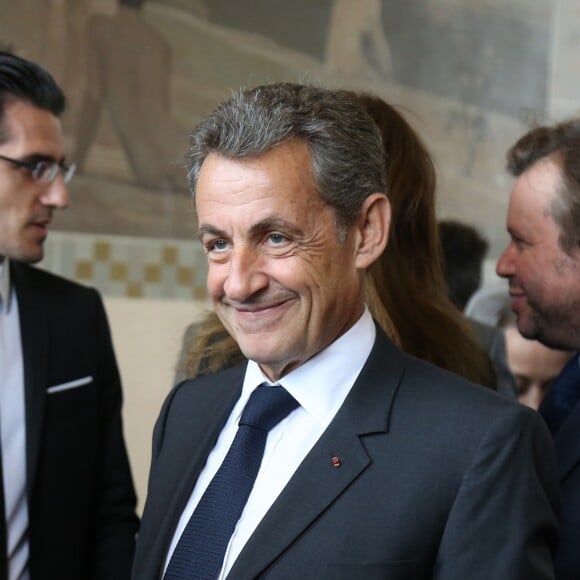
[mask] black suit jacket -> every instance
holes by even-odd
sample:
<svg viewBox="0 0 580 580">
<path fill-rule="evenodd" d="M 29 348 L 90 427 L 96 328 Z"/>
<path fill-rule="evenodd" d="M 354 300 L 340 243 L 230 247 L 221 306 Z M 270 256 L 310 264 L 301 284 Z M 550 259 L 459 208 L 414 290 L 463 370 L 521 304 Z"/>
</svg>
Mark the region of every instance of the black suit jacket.
<svg viewBox="0 0 580 580">
<path fill-rule="evenodd" d="M 580 404 L 579 402 L 563 423 L 556 434 L 555 439 L 563 501 L 562 518 L 562 532 L 560 544 L 556 559 L 556 575 L 559 580 L 578 580 L 580 576 Z"/>
<path fill-rule="evenodd" d="M 122 432 L 121 406 L 122 398 L 120 381 L 103 304 L 97 292 L 27 265 L 11 262 L 11 274 L 18 298 L 24 370 L 26 420 L 26 454 L 31 580 L 123 580 L 129 578 L 134 550 L 134 540 L 138 525 L 135 509 L 136 500 Z M 55 392 L 50 388 L 90 377 L 88 384 Z"/>
<path fill-rule="evenodd" d="M 559 500 L 553 443 L 537 413 L 398 351 L 379 330 L 374 348 L 344 404 L 254 532 L 228 575 L 228 579 L 303 579 L 356 580 L 379 579 L 530 580 L 554 578 L 552 560 L 558 536 L 556 512 Z M 173 533 L 194 485 L 241 390 L 244 366 L 179 384 L 166 400 L 155 428 L 148 494 L 137 547 L 134 580 L 159 580 Z M 335 468 L 330 458 L 338 455 L 342 466 Z"/>
</svg>

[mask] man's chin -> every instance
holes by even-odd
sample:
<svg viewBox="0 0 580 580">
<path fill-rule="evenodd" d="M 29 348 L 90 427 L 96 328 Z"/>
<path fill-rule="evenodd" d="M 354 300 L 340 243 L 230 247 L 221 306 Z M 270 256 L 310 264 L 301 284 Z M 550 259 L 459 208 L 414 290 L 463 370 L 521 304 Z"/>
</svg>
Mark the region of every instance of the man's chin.
<svg viewBox="0 0 580 580">
<path fill-rule="evenodd" d="M 518 332 L 525 338 L 529 340 L 536 340 L 536 332 L 535 325 L 530 324 L 529 322 L 524 319 L 520 317 L 518 318 L 517 327 Z"/>
<path fill-rule="evenodd" d="M 243 341 L 245 340 L 239 341 L 236 339 L 239 347 L 244 357 L 255 362 L 259 364 L 265 363 L 267 364 L 270 359 L 269 353 L 265 352 L 265 348 L 263 344 L 257 344 L 253 342 Z"/>
<path fill-rule="evenodd" d="M 42 247 L 39 251 L 33 251 L 23 252 L 13 258 L 15 260 L 21 262 L 30 264 L 34 264 L 40 262 L 44 257 L 44 251 Z"/>
<path fill-rule="evenodd" d="M 271 344 L 264 344 L 264 341 L 253 341 L 245 342 L 238 343 L 244 357 L 258 364 L 269 378 L 274 381 L 273 377 L 278 378 L 277 375 L 284 369 L 290 365 L 289 356 L 287 352 L 281 352 L 276 349 L 273 349 Z"/>
<path fill-rule="evenodd" d="M 27 245 L 24 247 L 9 248 L 3 255 L 12 261 L 13 261 L 31 264 L 41 261 L 44 257 L 44 249 L 43 245 L 34 244 L 36 245 Z"/>
<path fill-rule="evenodd" d="M 525 338 L 529 340 L 540 340 L 543 326 L 542 321 L 533 311 L 529 310 L 522 314 L 518 314 L 517 327 L 520 334 Z"/>
</svg>

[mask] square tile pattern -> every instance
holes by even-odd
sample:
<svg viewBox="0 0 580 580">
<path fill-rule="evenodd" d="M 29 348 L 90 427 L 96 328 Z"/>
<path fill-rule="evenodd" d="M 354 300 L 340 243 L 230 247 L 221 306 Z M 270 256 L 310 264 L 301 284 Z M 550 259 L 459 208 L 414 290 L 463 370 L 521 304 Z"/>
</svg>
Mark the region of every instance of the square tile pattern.
<svg viewBox="0 0 580 580">
<path fill-rule="evenodd" d="M 108 296 L 180 300 L 203 299 L 207 298 L 206 287 L 207 261 L 201 245 L 196 241 L 129 237 L 95 234 L 51 232 L 45 244 L 45 257 L 40 266 L 57 274 L 97 288 L 101 293 Z"/>
</svg>

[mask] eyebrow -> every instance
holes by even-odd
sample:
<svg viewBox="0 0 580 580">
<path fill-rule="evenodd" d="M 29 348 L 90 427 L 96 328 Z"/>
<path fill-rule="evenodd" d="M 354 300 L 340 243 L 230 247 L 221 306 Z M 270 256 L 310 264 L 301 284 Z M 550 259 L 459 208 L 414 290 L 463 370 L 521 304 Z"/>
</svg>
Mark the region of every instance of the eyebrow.
<svg viewBox="0 0 580 580">
<path fill-rule="evenodd" d="M 281 230 L 289 233 L 293 235 L 299 235 L 302 230 L 283 219 L 275 217 L 270 217 L 259 221 L 251 226 L 249 232 L 252 237 L 262 234 L 265 232 L 273 230 Z M 198 233 L 198 237 L 201 238 L 206 235 L 228 238 L 228 234 L 224 231 L 216 227 L 209 224 L 203 224 L 199 226 Z"/>
<path fill-rule="evenodd" d="M 199 226 L 198 231 L 198 236 L 201 240 L 201 238 L 206 235 L 210 235 L 216 237 L 227 237 L 224 231 L 214 226 L 208 224 L 206 225 L 204 224 Z"/>
<path fill-rule="evenodd" d="M 276 217 L 269 217 L 255 223 L 250 229 L 251 234 L 260 234 L 267 231 L 276 230 L 282 230 L 296 236 L 301 233 L 301 229 L 284 219 Z"/>
<path fill-rule="evenodd" d="M 26 162 L 33 163 L 44 161 L 52 163 L 56 163 L 60 165 L 66 164 L 66 159 L 64 156 L 60 159 L 57 160 L 54 156 L 46 154 L 38 153 L 31 153 L 24 156 L 25 157 L 21 160 Z"/>
</svg>

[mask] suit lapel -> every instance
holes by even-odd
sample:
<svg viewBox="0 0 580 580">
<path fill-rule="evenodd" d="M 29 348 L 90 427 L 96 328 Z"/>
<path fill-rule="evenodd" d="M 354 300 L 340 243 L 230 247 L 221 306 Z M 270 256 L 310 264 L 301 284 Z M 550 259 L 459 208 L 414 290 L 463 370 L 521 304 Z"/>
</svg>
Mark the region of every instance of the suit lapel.
<svg viewBox="0 0 580 580">
<path fill-rule="evenodd" d="M 27 476 L 27 491 L 30 498 L 35 475 L 39 452 L 42 429 L 47 380 L 47 367 L 49 352 L 49 342 L 48 319 L 42 290 L 35 287 L 34 271 L 30 267 L 11 262 L 11 274 L 17 294 L 23 359 L 26 418 Z"/>
<path fill-rule="evenodd" d="M 156 508 L 162 510 L 162 516 L 156 531 L 156 538 L 152 550 L 157 556 L 154 561 L 163 562 L 181 516 L 199 476 L 233 407 L 240 396 L 245 365 L 213 375 L 186 382 L 175 389 L 177 404 L 170 399 L 166 402 L 157 424 L 164 424 L 168 413 L 171 414 L 173 424 L 181 426 L 188 425 L 187 439 L 183 437 L 183 428 L 176 428 L 175 432 L 161 434 L 164 446 L 173 449 L 170 456 L 162 454 L 150 476 L 150 486 L 154 481 L 162 501 Z M 170 486 L 169 482 L 177 482 Z"/>
<path fill-rule="evenodd" d="M 560 480 L 562 482 L 570 472 L 580 461 L 580 403 L 577 403 L 575 407 L 570 413 L 556 434 L 555 441 L 557 455 Z"/>
<path fill-rule="evenodd" d="M 404 370 L 404 359 L 400 352 L 388 341 L 381 331 L 377 329 L 377 340 L 366 364 L 339 412 L 303 462 L 259 525 L 234 564 L 228 578 L 255 578 L 283 552 L 339 496 L 343 494 L 372 461 L 360 440 L 366 435 L 373 433 L 387 433 L 391 405 Z M 338 458 L 340 466 L 334 467 L 332 457 Z"/>
</svg>

